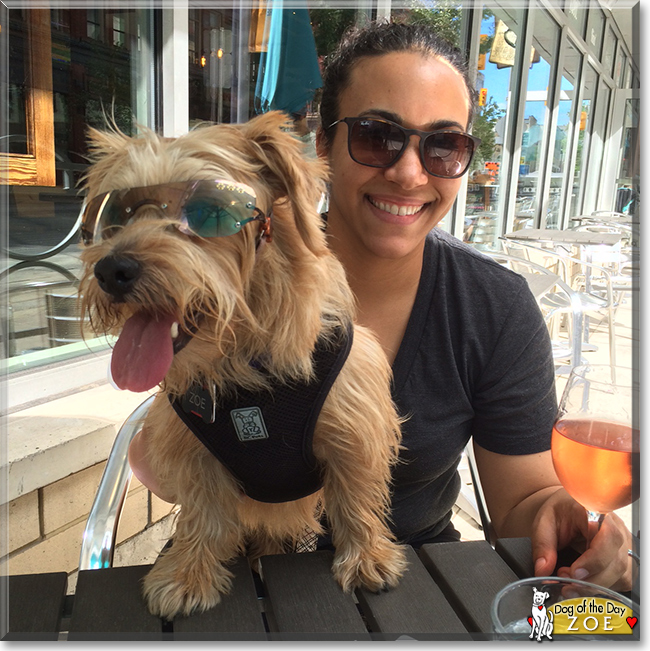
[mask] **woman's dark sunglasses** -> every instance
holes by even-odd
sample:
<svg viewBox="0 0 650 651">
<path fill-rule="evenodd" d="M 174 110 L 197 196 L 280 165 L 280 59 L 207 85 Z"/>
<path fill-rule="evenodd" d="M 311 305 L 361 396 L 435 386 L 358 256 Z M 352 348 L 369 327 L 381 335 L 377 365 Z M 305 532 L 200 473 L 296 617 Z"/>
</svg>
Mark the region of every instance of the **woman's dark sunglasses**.
<svg viewBox="0 0 650 651">
<path fill-rule="evenodd" d="M 341 122 L 348 124 L 348 150 L 351 157 L 355 162 L 367 166 L 381 168 L 389 167 L 397 162 L 404 152 L 412 135 L 419 135 L 419 149 L 421 161 L 426 171 L 433 176 L 450 179 L 460 177 L 467 171 L 476 150 L 481 143 L 480 139 L 464 132 L 449 130 L 424 131 L 413 129 L 407 129 L 389 120 L 363 117 L 346 117 L 329 125 L 328 130 Z"/>
<path fill-rule="evenodd" d="M 230 236 L 239 232 L 250 221 L 261 221 L 260 236 L 270 240 L 270 218 L 264 215 L 255 205 L 256 198 L 253 190 L 248 186 L 226 180 L 202 180 L 115 190 L 96 196 L 82 208 L 82 239 L 86 245 L 108 238 L 134 218 L 138 208 L 145 206 L 157 207 L 165 217 L 177 221 L 178 230 L 186 234 L 206 238 Z"/>
</svg>

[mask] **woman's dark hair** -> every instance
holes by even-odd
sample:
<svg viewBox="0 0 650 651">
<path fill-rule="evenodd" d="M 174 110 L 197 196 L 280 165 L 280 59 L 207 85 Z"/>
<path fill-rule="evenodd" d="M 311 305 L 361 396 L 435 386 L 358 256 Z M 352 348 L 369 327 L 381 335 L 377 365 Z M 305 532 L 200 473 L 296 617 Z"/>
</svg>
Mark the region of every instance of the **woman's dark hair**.
<svg viewBox="0 0 650 651">
<path fill-rule="evenodd" d="M 339 101 L 341 93 L 349 84 L 352 70 L 360 58 L 378 56 L 393 52 L 417 52 L 443 59 L 461 74 L 465 82 L 469 97 L 470 107 L 468 123 L 471 123 L 477 103 L 477 94 L 470 80 L 466 60 L 460 50 L 426 26 L 422 25 L 387 22 L 374 22 L 362 28 L 352 27 L 345 33 L 337 48 L 329 58 L 323 77 L 322 98 L 320 108 L 321 124 L 327 144 L 330 145 L 335 133 L 326 128 L 339 118 Z"/>
</svg>

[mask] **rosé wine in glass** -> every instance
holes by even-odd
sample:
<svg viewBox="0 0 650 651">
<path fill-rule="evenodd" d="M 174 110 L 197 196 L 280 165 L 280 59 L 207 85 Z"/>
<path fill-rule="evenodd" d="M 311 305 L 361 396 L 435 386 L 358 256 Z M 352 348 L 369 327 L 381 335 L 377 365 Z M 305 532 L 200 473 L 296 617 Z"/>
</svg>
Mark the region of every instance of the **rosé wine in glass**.
<svg viewBox="0 0 650 651">
<path fill-rule="evenodd" d="M 596 365 L 574 367 L 570 375 L 560 401 L 558 418 L 553 429 L 551 444 L 552 458 L 557 475 L 567 492 L 586 509 L 589 523 L 587 545 L 596 533 L 605 514 L 628 505 L 639 497 L 639 453 L 638 400 L 638 381 L 634 383 L 631 369 Z"/>
<path fill-rule="evenodd" d="M 581 419 L 562 419 L 555 424 L 552 436 L 552 452 L 555 469 L 562 484 L 572 497 L 588 510 L 606 513 L 623 507 L 635 501 L 639 495 L 639 487 L 633 481 L 633 467 L 638 467 L 639 452 L 638 445 L 638 433 L 627 425 L 599 420 Z"/>
</svg>

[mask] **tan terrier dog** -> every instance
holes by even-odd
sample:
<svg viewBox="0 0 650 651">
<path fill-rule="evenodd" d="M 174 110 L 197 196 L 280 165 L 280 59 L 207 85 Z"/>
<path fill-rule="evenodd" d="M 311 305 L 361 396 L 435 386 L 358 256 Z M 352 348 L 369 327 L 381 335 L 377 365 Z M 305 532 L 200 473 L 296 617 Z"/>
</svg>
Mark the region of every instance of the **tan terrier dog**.
<svg viewBox="0 0 650 651">
<path fill-rule="evenodd" d="M 150 612 L 167 618 L 213 607 L 230 588 L 229 562 L 243 553 L 253 560 L 267 554 L 281 553 L 309 529 L 322 534 L 320 519 L 324 507 L 335 547 L 333 575 L 346 592 L 359 585 L 373 591 L 395 586 L 405 567 L 404 553 L 386 525 L 390 501 L 390 473 L 400 446 L 400 422 L 390 396 L 390 367 L 378 342 L 367 329 L 354 325 L 354 301 L 341 264 L 329 250 L 316 207 L 327 177 L 325 163 L 304 158 L 301 143 L 290 133 L 283 114 L 269 113 L 242 125 L 202 126 L 177 139 L 163 139 L 150 132 L 134 139 L 117 132 L 91 131 L 92 165 L 86 177 L 87 194 L 82 231 L 88 247 L 84 252 L 83 304 L 97 332 L 119 335 L 111 360 L 112 375 L 119 387 L 139 392 L 162 386 L 145 421 L 147 460 L 164 493 L 181 505 L 171 546 L 159 558 L 143 583 Z"/>
</svg>

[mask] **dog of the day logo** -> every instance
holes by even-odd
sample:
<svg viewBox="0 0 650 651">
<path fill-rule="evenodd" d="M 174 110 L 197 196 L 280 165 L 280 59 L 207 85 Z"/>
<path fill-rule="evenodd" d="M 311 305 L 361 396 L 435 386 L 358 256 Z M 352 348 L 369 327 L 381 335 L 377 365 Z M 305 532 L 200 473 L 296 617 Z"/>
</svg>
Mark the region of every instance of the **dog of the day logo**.
<svg viewBox="0 0 650 651">
<path fill-rule="evenodd" d="M 553 640 L 553 635 L 631 635 L 639 620 L 628 607 L 611 599 L 599 597 L 578 597 L 568 599 L 546 606 L 545 603 L 549 596 L 548 592 L 533 587 L 533 601 L 528 622 L 531 627 L 530 639 L 540 642 L 544 639 Z"/>
</svg>

